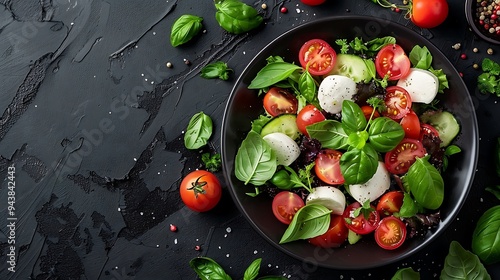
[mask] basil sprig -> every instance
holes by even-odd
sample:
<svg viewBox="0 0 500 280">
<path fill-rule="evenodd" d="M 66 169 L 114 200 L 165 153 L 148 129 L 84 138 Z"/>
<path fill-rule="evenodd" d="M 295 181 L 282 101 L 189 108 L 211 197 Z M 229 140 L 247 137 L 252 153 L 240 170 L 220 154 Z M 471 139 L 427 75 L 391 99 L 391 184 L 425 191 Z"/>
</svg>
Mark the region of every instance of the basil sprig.
<svg viewBox="0 0 500 280">
<path fill-rule="evenodd" d="M 413 67 L 421 69 L 430 71 L 432 73 L 438 78 L 439 84 L 438 92 L 443 93 L 445 89 L 449 89 L 449 84 L 446 75 L 442 69 L 435 69 L 431 66 L 433 59 L 432 55 L 426 46 L 422 47 L 416 44 L 412 49 L 409 54 L 409 58 L 411 63 Z"/>
<path fill-rule="evenodd" d="M 202 280 L 216 279 L 225 280 L 230 280 L 232 279 L 224 270 L 219 264 L 212 259 L 207 257 L 198 257 L 193 259 L 189 263 L 190 267 L 193 269 Z"/>
<path fill-rule="evenodd" d="M 452 241 L 449 248 L 449 252 L 444 261 L 444 265 L 440 275 L 440 279 L 446 280 L 457 279 L 482 279 L 487 280 L 491 278 L 486 269 L 477 256 L 471 252 L 465 249 L 456 241 Z"/>
<path fill-rule="evenodd" d="M 240 34 L 251 30 L 256 28 L 263 22 L 263 18 L 259 15 L 256 9 L 238 0 L 215 0 L 216 14 L 216 19 L 220 26 L 227 31 L 234 34 Z"/>
<path fill-rule="evenodd" d="M 220 61 L 216 61 L 207 65 L 201 69 L 201 77 L 208 79 L 213 79 L 218 78 L 224 80 L 228 80 L 229 78 L 229 73 L 233 70 L 229 68 L 225 62 Z"/>
<path fill-rule="evenodd" d="M 191 118 L 184 136 L 184 144 L 187 149 L 197 149 L 207 144 L 209 139 L 212 135 L 213 125 L 211 118 L 207 115 L 200 111 Z"/>
<path fill-rule="evenodd" d="M 335 120 L 327 120 L 310 125 L 306 128 L 310 137 L 318 140 L 324 148 L 347 150 L 342 156 L 340 162 L 341 171 L 344 177 L 346 184 L 362 184 L 369 180 L 376 172 L 378 165 L 378 152 L 386 152 L 394 149 L 403 138 L 405 134 L 400 124 L 386 117 L 381 117 L 367 121 L 359 105 L 349 100 L 345 100 L 342 104 L 342 123 Z M 379 106 L 380 99 L 368 99 L 375 107 Z"/>
<path fill-rule="evenodd" d="M 333 212 L 321 204 L 308 204 L 298 210 L 294 216 L 290 224 L 279 242 L 281 244 L 301 239 L 306 239 L 318 236 L 326 232 L 329 227 L 331 217 L 330 213 Z"/>
<path fill-rule="evenodd" d="M 198 34 L 202 27 L 203 18 L 197 16 L 186 14 L 178 18 L 174 23 L 171 29 L 170 42 L 173 47 L 176 47 L 189 41 Z"/>
</svg>

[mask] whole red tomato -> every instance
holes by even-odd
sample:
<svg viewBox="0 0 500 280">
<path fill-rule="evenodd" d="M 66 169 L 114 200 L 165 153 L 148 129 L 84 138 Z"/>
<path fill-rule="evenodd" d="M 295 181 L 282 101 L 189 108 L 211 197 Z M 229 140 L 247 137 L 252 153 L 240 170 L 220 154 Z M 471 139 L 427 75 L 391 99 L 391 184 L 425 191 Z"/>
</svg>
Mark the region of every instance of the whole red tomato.
<svg viewBox="0 0 500 280">
<path fill-rule="evenodd" d="M 414 24 L 422 28 L 433 28 L 439 25 L 444 22 L 448 15 L 449 6 L 446 0 L 413 0 L 411 8 L 411 19 Z"/>
<path fill-rule="evenodd" d="M 301 0 L 301 2 L 307 5 L 314 6 L 322 4 L 327 1 L 325 0 Z"/>
<path fill-rule="evenodd" d="M 182 181 L 180 185 L 180 196 L 185 205 L 192 210 L 198 212 L 205 212 L 210 210 L 215 207 L 220 200 L 222 193 L 220 183 L 216 176 L 210 172 L 202 170 L 197 170 L 188 174 Z"/>
</svg>

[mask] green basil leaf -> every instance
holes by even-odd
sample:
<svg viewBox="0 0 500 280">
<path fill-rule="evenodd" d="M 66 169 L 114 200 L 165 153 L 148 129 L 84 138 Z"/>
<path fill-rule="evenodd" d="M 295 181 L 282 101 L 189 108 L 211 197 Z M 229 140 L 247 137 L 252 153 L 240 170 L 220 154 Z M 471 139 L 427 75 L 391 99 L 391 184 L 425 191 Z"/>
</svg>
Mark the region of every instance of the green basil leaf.
<svg viewBox="0 0 500 280">
<path fill-rule="evenodd" d="M 217 21 L 222 28 L 231 33 L 236 34 L 240 34 L 252 30 L 256 28 L 263 22 L 263 18 L 259 15 L 256 9 L 238 0 L 215 0 L 215 6 L 217 11 L 215 16 Z"/>
<path fill-rule="evenodd" d="M 369 137 L 368 132 L 364 131 L 360 131 L 353 133 L 351 133 L 348 137 L 348 145 L 354 148 L 358 149 L 362 149 L 366 143 L 366 142 Z"/>
<path fill-rule="evenodd" d="M 395 275 L 390 279 L 392 280 L 420 280 L 420 273 L 415 271 L 410 267 L 406 267 L 408 268 L 403 268 L 398 270 Z"/>
<path fill-rule="evenodd" d="M 291 63 L 283 62 L 274 62 L 268 64 L 261 69 L 257 74 L 255 78 L 253 79 L 248 87 L 250 89 L 258 89 L 268 87 L 286 79 L 296 71 L 302 69 L 301 67 Z"/>
<path fill-rule="evenodd" d="M 191 149 L 197 149 L 207 144 L 209 139 L 212 135 L 213 125 L 211 118 L 207 115 L 200 111 L 191 118 L 184 136 L 184 143 L 186 148 Z"/>
<path fill-rule="evenodd" d="M 330 222 L 331 210 L 320 204 L 308 204 L 298 210 L 294 216 L 290 224 L 279 242 L 281 244 L 301 239 L 306 239 L 318 236 L 324 233 L 328 230 Z"/>
<path fill-rule="evenodd" d="M 413 67 L 421 69 L 427 70 L 431 67 L 432 61 L 432 56 L 430 52 L 427 48 L 426 46 L 420 47 L 419 45 L 415 45 L 411 51 L 410 50 L 409 57 L 411 63 L 412 63 Z"/>
<path fill-rule="evenodd" d="M 380 117 L 373 120 L 370 125 L 368 132 L 369 132 L 369 141 L 376 151 L 381 152 L 386 152 L 390 151 L 395 148 L 398 144 L 404 137 L 405 133 L 401 125 L 393 120 L 389 118 L 385 117 Z"/>
<path fill-rule="evenodd" d="M 348 100 L 344 100 L 342 104 L 342 126 L 345 132 L 349 134 L 365 129 L 367 122 L 363 112 L 359 106 L 352 101 Z"/>
<path fill-rule="evenodd" d="M 450 244 L 449 251 L 448 255 L 446 256 L 444 266 L 441 272 L 440 279 L 443 280 L 459 280 L 478 279 L 487 280 L 491 278 L 484 266 L 476 255 L 465 249 L 456 241 L 452 241 Z"/>
<path fill-rule="evenodd" d="M 306 127 L 306 129 L 310 137 L 319 141 L 323 148 L 339 149 L 343 149 L 347 148 L 347 141 L 348 137 L 344 131 L 341 123 L 335 120 L 325 120 L 320 122 L 312 124 Z"/>
<path fill-rule="evenodd" d="M 317 102 L 317 87 L 316 82 L 312 76 L 308 71 L 304 71 L 300 76 L 298 83 L 299 91 L 304 98 L 310 103 L 314 103 Z"/>
<path fill-rule="evenodd" d="M 375 53 L 385 46 L 390 44 L 394 44 L 396 43 L 396 39 L 394 37 L 390 36 L 385 36 L 387 37 L 377 38 L 373 39 L 365 43 L 369 52 Z"/>
<path fill-rule="evenodd" d="M 267 180 L 271 179 L 277 168 L 277 164 L 276 155 L 269 146 L 262 138 L 259 134 L 254 131 L 250 131 L 247 136 L 243 141 L 236 155 L 235 162 L 235 174 L 238 179 L 246 184 L 250 183 L 256 186 L 264 185 Z"/>
<path fill-rule="evenodd" d="M 176 47 L 187 42 L 197 35 L 202 28 L 202 24 L 203 18 L 197 16 L 191 15 L 183 15 L 177 19 L 174 23 L 171 29 L 170 42 L 173 47 Z"/>
<path fill-rule="evenodd" d="M 498 184 L 497 186 L 491 187 L 486 187 L 485 190 L 493 194 L 496 198 L 500 200 L 500 187 Z"/>
<path fill-rule="evenodd" d="M 410 194 L 406 193 L 404 193 L 403 203 L 399 212 L 397 216 L 401 217 L 406 218 L 412 217 L 416 215 L 418 211 L 418 208 L 416 204 Z"/>
<path fill-rule="evenodd" d="M 356 184 L 361 184 L 366 183 L 369 179 L 373 177 L 378 167 L 378 155 L 374 148 L 368 143 L 361 149 L 352 149 L 346 152 L 341 156 L 340 163 L 341 171 L 343 175 L 345 180 L 345 184 L 349 185 Z"/>
<path fill-rule="evenodd" d="M 500 205 L 497 205 L 485 211 L 478 221 L 473 234 L 472 243 L 472 251 L 486 264 L 492 264 L 500 261 Z"/>
<path fill-rule="evenodd" d="M 433 69 L 432 67 L 429 69 L 427 69 L 431 72 L 438 78 L 439 84 L 438 92 L 443 94 L 445 89 L 449 89 L 449 83 L 446 75 L 442 69 Z"/>
<path fill-rule="evenodd" d="M 205 280 L 231 280 L 231 278 L 224 270 L 219 264 L 212 259 L 207 257 L 199 257 L 192 259 L 189 263 L 190 267 L 196 272 L 200 279 Z"/>
<path fill-rule="evenodd" d="M 201 77 L 208 79 L 212 79 L 217 78 L 224 80 L 228 80 L 229 76 L 229 72 L 232 70 L 227 66 L 226 62 L 218 61 L 217 62 L 211 63 L 207 65 L 201 69 Z"/>
<path fill-rule="evenodd" d="M 262 259 L 260 258 L 256 259 L 255 259 L 245 271 L 244 275 L 243 280 L 252 280 L 257 278 L 259 272 Z"/>
<path fill-rule="evenodd" d="M 424 158 L 419 158 L 417 157 L 415 162 L 410 167 L 406 175 L 403 180 L 408 186 L 417 203 L 427 209 L 435 210 L 440 207 L 444 199 L 444 182 L 438 170 Z"/>
<path fill-rule="evenodd" d="M 260 134 L 262 130 L 262 129 L 271 119 L 271 118 L 264 115 L 260 115 L 259 118 L 256 119 L 252 121 L 251 126 L 252 126 L 252 130 Z"/>
</svg>

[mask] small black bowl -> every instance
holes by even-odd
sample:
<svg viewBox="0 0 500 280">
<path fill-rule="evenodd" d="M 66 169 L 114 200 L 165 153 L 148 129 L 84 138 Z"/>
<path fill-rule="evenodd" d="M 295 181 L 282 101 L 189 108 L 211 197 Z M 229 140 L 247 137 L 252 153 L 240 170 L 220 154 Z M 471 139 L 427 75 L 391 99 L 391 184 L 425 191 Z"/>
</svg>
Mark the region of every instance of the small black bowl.
<svg viewBox="0 0 500 280">
<path fill-rule="evenodd" d="M 465 13 L 467 21 L 470 27 L 477 36 L 486 41 L 495 44 L 500 44 L 500 35 L 495 33 L 491 33 L 479 24 L 479 19 L 476 14 L 476 10 L 477 0 L 466 0 L 465 5 Z M 500 17 L 499 20 L 500 22 Z"/>
<path fill-rule="evenodd" d="M 478 158 L 478 128 L 475 111 L 469 92 L 458 72 L 439 49 L 417 33 L 399 24 L 387 20 L 358 16 L 332 17 L 307 23 L 294 28 L 283 34 L 267 45 L 249 64 L 236 82 L 227 104 L 222 124 L 221 147 L 224 175 L 234 202 L 256 231 L 266 240 L 287 254 L 305 262 L 326 268 L 357 270 L 383 266 L 406 258 L 430 244 L 452 223 L 463 204 L 471 188 Z M 321 38 L 334 46 L 335 39 L 346 39 L 350 40 L 361 36 L 365 41 L 389 35 L 395 37 L 399 43 L 408 53 L 414 45 L 426 46 L 432 54 L 434 68 L 443 70 L 447 75 L 450 87 L 447 93 L 441 95 L 444 106 L 455 115 L 461 126 L 461 132 L 455 142 L 463 151 L 459 154 L 455 155 L 443 177 L 445 184 L 445 200 L 440 210 L 442 220 L 438 226 L 429 231 L 423 236 L 407 240 L 401 247 L 395 250 L 384 250 L 377 245 L 372 235 L 362 239 L 354 245 L 346 245 L 339 248 L 323 249 L 312 245 L 305 241 L 300 241 L 278 244 L 287 226 L 280 223 L 274 216 L 271 209 L 272 199 L 264 193 L 255 198 L 244 194 L 255 190 L 252 186 L 244 184 L 236 178 L 234 171 L 235 156 L 241 143 L 251 128 L 251 121 L 264 113 L 262 100 L 257 91 L 248 89 L 248 85 L 262 67 L 266 65 L 266 58 L 272 55 L 278 55 L 284 57 L 286 61 L 298 63 L 297 58 L 299 50 L 303 43 L 310 39 Z"/>
</svg>

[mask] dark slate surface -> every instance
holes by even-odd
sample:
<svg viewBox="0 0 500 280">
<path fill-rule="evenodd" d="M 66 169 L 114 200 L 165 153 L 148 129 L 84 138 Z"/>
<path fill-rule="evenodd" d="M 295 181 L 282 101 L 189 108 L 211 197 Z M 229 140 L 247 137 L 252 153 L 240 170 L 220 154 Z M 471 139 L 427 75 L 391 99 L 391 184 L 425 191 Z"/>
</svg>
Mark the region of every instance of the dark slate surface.
<svg viewBox="0 0 500 280">
<path fill-rule="evenodd" d="M 471 67 L 486 56 L 499 60 L 500 48 L 479 40 L 468 30 L 462 1 L 450 0 L 450 15 L 444 24 L 432 30 L 420 30 L 401 15 L 381 8 L 366 0 L 331 0 L 319 7 L 307 7 L 297 0 L 267 1 L 268 9 L 259 8 L 264 1 L 244 1 L 260 9 L 266 24 L 259 30 L 238 36 L 227 34 L 216 24 L 214 2 L 196 0 L 174 1 L 27 0 L 23 1 L 1 0 L 0 5 L 0 112 L 0 170 L 1 186 L 0 279 L 197 279 L 187 264 L 195 256 L 208 256 L 218 261 L 233 278 L 241 278 L 246 267 L 257 257 L 263 257 L 261 275 L 283 275 L 292 279 L 390 279 L 397 269 L 408 266 L 420 271 L 423 279 L 438 278 L 451 240 L 456 240 L 469 250 L 474 224 L 484 210 L 499 202 L 483 189 L 498 183 L 492 164 L 494 139 L 500 135 L 498 97 L 478 94 L 475 80 L 479 72 Z M 177 191 L 181 178 L 200 165 L 199 152 L 188 151 L 183 147 L 182 134 L 192 114 L 203 111 L 213 117 L 215 130 L 207 151 L 220 151 L 220 133 L 225 104 L 234 82 L 249 61 L 272 39 L 294 26 L 326 16 L 360 14 L 390 19 L 418 32 L 440 48 L 463 75 L 474 101 L 480 128 L 480 156 L 473 188 L 457 219 L 443 236 L 426 249 L 403 261 L 389 266 L 362 271 L 337 271 L 307 265 L 280 252 L 261 238 L 238 211 L 225 187 L 222 202 L 212 211 L 201 214 L 192 212 L 183 206 Z M 205 32 L 186 45 L 174 49 L 169 42 L 170 27 L 175 19 L 186 13 L 202 16 Z M 16 199 L 15 274 L 7 270 L 10 251 L 7 222 L 8 167 L 15 168 Z M 216 60 L 226 61 L 235 72 L 229 81 L 206 80 L 199 77 L 199 70 L 205 65 Z M 487 267 L 493 278 L 500 278 L 499 265 Z M 463 44 L 459 51 L 450 48 L 456 42 Z M 290 10 L 285 14 L 279 12 L 282 3 Z M 177 224 L 178 232 L 169 231 L 169 224 Z M 485 53 L 489 46 L 496 52 L 491 57 Z M 469 59 L 461 60 L 460 53 L 466 53 Z M 166 62 L 172 62 L 173 68 L 166 68 Z M 478 53 L 471 52 L 474 47 L 480 48 Z M 196 245 L 202 246 L 200 251 L 193 250 Z"/>
</svg>

